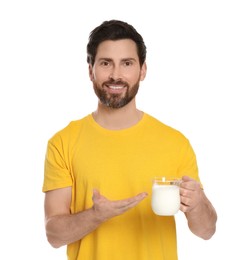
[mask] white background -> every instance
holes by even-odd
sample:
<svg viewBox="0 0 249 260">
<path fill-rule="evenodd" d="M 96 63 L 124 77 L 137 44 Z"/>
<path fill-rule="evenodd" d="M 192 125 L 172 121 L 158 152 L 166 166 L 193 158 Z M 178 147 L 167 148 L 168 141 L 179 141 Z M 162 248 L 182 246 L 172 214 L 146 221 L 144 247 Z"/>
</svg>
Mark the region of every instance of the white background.
<svg viewBox="0 0 249 260">
<path fill-rule="evenodd" d="M 1 187 L 0 193 L 1 205 L 1 255 L 6 259 L 35 259 L 66 259 L 65 248 L 53 249 L 46 241 L 43 222 L 43 203 L 44 195 L 41 191 L 43 178 L 43 165 L 47 140 L 57 131 L 68 124 L 70 120 L 78 119 L 93 111 L 96 107 L 97 101 L 88 77 L 86 58 L 86 48 L 89 32 L 103 21 L 115 18 L 129 22 L 142 34 L 148 49 L 148 76 L 141 85 L 137 100 L 138 107 L 184 133 L 190 140 L 197 155 L 201 179 L 204 185 L 206 193 L 218 212 L 217 232 L 211 240 L 205 241 L 196 237 L 188 230 L 186 221 L 182 213 L 177 214 L 176 219 L 177 223 L 179 260 L 232 259 L 249 259 L 248 246 L 248 170 L 249 129 L 248 124 L 249 50 L 249 9 L 246 1 L 237 0 L 181 1 L 127 1 L 108 0 L 104 1 L 6 0 L 0 2 L 0 102 L 1 124 L 0 133 Z"/>
</svg>

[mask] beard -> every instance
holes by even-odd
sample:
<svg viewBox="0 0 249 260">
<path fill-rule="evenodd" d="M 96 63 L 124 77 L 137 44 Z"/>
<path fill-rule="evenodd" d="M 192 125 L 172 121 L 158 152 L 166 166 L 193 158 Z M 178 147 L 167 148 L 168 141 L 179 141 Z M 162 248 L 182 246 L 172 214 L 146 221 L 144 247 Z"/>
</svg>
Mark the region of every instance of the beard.
<svg viewBox="0 0 249 260">
<path fill-rule="evenodd" d="M 95 93 L 99 99 L 101 103 L 107 106 L 108 107 L 116 109 L 121 108 L 128 104 L 132 99 L 134 99 L 137 93 L 139 88 L 139 84 L 140 80 L 139 80 L 132 86 L 125 82 L 121 81 L 110 80 L 105 82 L 100 86 L 100 85 L 94 82 L 93 81 L 93 86 Z M 126 89 L 125 93 L 109 93 L 105 90 L 104 86 L 107 85 L 124 85 Z"/>
</svg>

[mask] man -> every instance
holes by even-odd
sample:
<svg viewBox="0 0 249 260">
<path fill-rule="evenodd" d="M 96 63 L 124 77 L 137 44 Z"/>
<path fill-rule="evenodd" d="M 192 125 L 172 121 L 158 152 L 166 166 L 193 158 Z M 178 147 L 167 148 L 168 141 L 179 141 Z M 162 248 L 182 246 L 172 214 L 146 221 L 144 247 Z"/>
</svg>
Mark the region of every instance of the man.
<svg viewBox="0 0 249 260">
<path fill-rule="evenodd" d="M 204 239 L 210 239 L 215 232 L 216 221 L 217 217 L 215 210 L 201 188 L 195 155 L 187 138 L 177 130 L 165 125 L 149 115 L 137 109 L 135 99 L 140 83 L 146 77 L 146 47 L 140 34 L 130 25 L 122 21 L 112 20 L 103 23 L 91 32 L 87 49 L 87 60 L 89 64 L 89 76 L 98 99 L 98 105 L 96 111 L 80 120 L 74 121 L 54 135 L 48 142 L 45 164 L 45 173 L 43 189 L 45 193 L 45 212 L 46 232 L 48 240 L 53 247 L 68 245 L 67 251 L 68 259 L 107 260 L 163 260 L 177 260 L 176 233 L 174 216 L 164 217 L 155 215 L 151 208 L 151 189 L 153 177 L 158 176 L 174 177 L 182 179 L 180 190 L 181 198 L 181 211 L 185 213 L 190 230 L 196 235 Z"/>
</svg>

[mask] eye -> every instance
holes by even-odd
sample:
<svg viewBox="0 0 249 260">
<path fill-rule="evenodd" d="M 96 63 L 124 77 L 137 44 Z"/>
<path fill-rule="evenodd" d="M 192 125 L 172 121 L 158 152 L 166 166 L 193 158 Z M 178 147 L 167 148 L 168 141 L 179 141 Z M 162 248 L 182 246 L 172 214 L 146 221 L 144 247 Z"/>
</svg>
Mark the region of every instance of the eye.
<svg viewBox="0 0 249 260">
<path fill-rule="evenodd" d="M 124 62 L 124 66 L 127 67 L 132 65 L 133 64 L 131 60 L 127 60 L 125 61 Z"/>
<path fill-rule="evenodd" d="M 102 66 L 106 67 L 110 65 L 110 62 L 106 61 L 102 61 L 101 63 L 101 67 Z"/>
</svg>

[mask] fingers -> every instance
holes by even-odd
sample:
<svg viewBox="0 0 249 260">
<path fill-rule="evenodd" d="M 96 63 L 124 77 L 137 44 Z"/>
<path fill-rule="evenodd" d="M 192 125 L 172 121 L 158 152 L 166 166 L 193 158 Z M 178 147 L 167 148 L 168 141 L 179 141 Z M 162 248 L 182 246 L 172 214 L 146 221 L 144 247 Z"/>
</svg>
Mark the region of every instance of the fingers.
<svg viewBox="0 0 249 260">
<path fill-rule="evenodd" d="M 149 195 L 145 192 L 144 192 L 142 193 L 141 193 L 133 197 L 126 199 L 113 202 L 118 204 L 116 205 L 120 208 L 125 208 L 123 209 L 128 208 L 126 209 L 134 207 L 136 205 L 140 202 Z"/>
<path fill-rule="evenodd" d="M 181 193 L 181 203 L 180 210 L 183 212 L 187 212 L 191 210 L 195 207 L 197 203 L 195 198 L 190 196 L 189 197 L 183 196 Z"/>
<path fill-rule="evenodd" d="M 126 199 L 122 200 L 125 201 L 129 202 L 136 201 L 140 201 L 144 199 L 144 198 L 148 196 L 149 195 L 145 192 L 141 193 L 139 193 L 139 194 L 133 197 Z"/>
<path fill-rule="evenodd" d="M 188 181 L 195 180 L 190 177 L 185 175 L 186 176 L 182 176 L 182 181 Z"/>
<path fill-rule="evenodd" d="M 181 205 L 181 209 L 183 212 L 187 212 L 191 210 L 196 207 L 199 203 L 201 199 L 201 188 L 200 183 L 193 179 L 187 176 L 183 176 L 182 178 L 182 182 L 180 187 Z"/>
<path fill-rule="evenodd" d="M 191 178 L 187 176 L 183 176 L 182 179 L 182 181 L 180 187 L 184 189 L 192 190 L 192 191 L 200 189 L 200 183 L 196 181 L 197 180 Z"/>
<path fill-rule="evenodd" d="M 101 195 L 99 191 L 95 189 L 94 188 L 92 198 L 93 202 L 93 206 L 92 208 L 97 215 L 98 217 L 101 221 L 105 221 L 113 217 L 120 215 L 124 213 L 128 210 L 134 207 L 145 198 L 147 197 L 147 193 L 144 192 L 137 195 L 133 197 L 121 200 L 112 201 Z"/>
<path fill-rule="evenodd" d="M 123 202 L 129 204 L 135 202 L 139 202 L 148 196 L 148 193 L 147 192 L 143 192 L 141 193 L 140 193 L 133 197 L 121 200 L 119 200 L 119 202 Z M 97 189 L 93 189 L 93 193 L 92 198 L 93 200 L 97 199 L 104 198 Z M 117 200 L 116 202 L 118 202 Z"/>
</svg>

